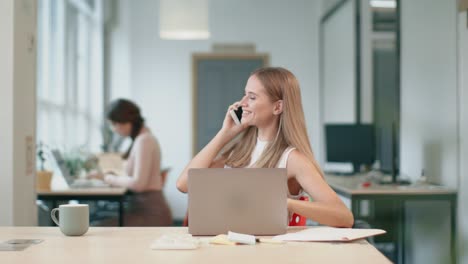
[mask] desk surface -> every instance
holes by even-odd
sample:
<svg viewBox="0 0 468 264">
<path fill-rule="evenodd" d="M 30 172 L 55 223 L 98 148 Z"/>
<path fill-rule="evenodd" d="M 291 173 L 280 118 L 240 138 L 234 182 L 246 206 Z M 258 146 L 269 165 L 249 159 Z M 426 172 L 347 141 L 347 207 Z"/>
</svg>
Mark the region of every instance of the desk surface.
<svg viewBox="0 0 468 264">
<path fill-rule="evenodd" d="M 162 234 L 173 233 L 187 233 L 187 228 L 181 227 L 130 227 L 126 228 L 104 227 L 91 227 L 85 236 L 77 237 L 67 237 L 61 234 L 57 227 L 0 227 L 0 241 L 24 238 L 45 239 L 41 244 L 31 246 L 23 251 L 13 252 L 0 252 L 1 263 L 65 263 L 69 264 L 78 263 L 214 263 L 344 263 L 391 263 L 375 248 L 364 240 L 343 243 L 305 242 L 290 242 L 280 245 L 266 244 L 229 246 L 223 245 L 212 245 L 207 243 L 208 237 L 202 237 L 202 246 L 195 250 L 151 250 L 150 245 L 153 240 Z"/>
<path fill-rule="evenodd" d="M 329 185 L 339 194 L 351 200 L 350 208 L 356 220 L 364 216 L 364 220 L 368 220 L 371 214 L 374 226 L 379 226 L 378 219 L 376 219 L 374 213 L 361 214 L 362 200 L 376 201 L 380 199 L 393 202 L 390 213 L 395 215 L 395 219 L 399 219 L 395 224 L 394 228 L 396 234 L 395 241 L 398 262 L 404 263 L 405 253 L 405 229 L 404 225 L 405 213 L 405 202 L 411 200 L 422 200 L 426 201 L 435 200 L 449 201 L 451 230 L 450 237 L 450 253 L 453 264 L 455 262 L 457 245 L 456 241 L 457 197 L 457 190 L 443 186 L 427 184 L 408 185 L 404 186 L 386 185 L 381 185 L 376 182 L 372 182 L 372 177 L 365 175 L 342 176 L 330 175 L 325 175 L 325 178 Z M 361 184 L 367 181 L 371 181 L 371 186 L 365 187 Z M 367 205 L 367 208 L 373 210 L 374 206 Z"/>
<path fill-rule="evenodd" d="M 125 189 L 127 188 L 79 188 L 79 189 L 57 190 L 37 191 L 37 195 L 42 196 L 91 196 L 89 195 L 98 196 L 121 196 L 125 194 L 127 190 Z"/>
<path fill-rule="evenodd" d="M 363 187 L 362 183 L 369 179 L 366 175 L 340 176 L 326 174 L 325 178 L 329 185 L 337 192 L 344 195 L 399 195 L 452 195 L 458 192 L 454 189 L 443 186 L 427 184 L 421 185 L 404 185 L 400 186 L 390 185 L 381 185 L 373 181 L 369 187 Z"/>
</svg>

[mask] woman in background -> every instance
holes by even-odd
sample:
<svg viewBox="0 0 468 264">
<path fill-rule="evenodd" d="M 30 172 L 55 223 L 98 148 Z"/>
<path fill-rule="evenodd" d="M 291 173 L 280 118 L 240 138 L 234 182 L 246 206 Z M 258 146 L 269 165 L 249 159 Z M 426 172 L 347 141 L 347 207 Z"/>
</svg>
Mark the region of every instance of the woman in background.
<svg viewBox="0 0 468 264">
<path fill-rule="evenodd" d="M 161 154 L 160 147 L 158 142 L 149 129 L 145 126 L 144 119 L 141 115 L 139 107 L 134 103 L 125 99 L 119 99 L 110 103 L 106 116 L 111 125 L 112 129 L 122 137 L 130 137 L 132 142 L 129 148 L 123 156 L 126 161 L 125 168 L 125 175 L 118 175 L 94 173 L 89 176 L 91 178 L 98 178 L 103 180 L 113 186 L 125 187 L 131 191 L 132 195 L 127 196 L 128 205 L 125 209 L 125 213 L 124 226 L 168 226 L 172 225 L 172 220 L 171 213 L 162 191 L 163 181 L 161 174 Z"/>
</svg>

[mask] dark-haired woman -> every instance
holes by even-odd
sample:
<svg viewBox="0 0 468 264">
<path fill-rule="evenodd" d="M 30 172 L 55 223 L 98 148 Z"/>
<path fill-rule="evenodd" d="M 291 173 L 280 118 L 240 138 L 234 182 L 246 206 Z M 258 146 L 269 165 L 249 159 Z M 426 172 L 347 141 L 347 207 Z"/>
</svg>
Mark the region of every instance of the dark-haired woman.
<svg viewBox="0 0 468 264">
<path fill-rule="evenodd" d="M 132 142 L 129 148 L 123 157 L 126 161 L 125 170 L 126 175 L 98 174 L 89 175 L 94 178 L 100 178 L 113 186 L 127 187 L 134 194 L 128 196 L 128 206 L 126 209 L 124 222 L 125 226 L 168 226 L 172 225 L 171 212 L 162 192 L 163 184 L 160 165 L 161 161 L 161 153 L 159 143 L 145 124 L 139 108 L 135 103 L 125 99 L 119 99 L 110 103 L 106 116 L 112 127 L 115 132 L 124 137 L 130 137 Z"/>
</svg>

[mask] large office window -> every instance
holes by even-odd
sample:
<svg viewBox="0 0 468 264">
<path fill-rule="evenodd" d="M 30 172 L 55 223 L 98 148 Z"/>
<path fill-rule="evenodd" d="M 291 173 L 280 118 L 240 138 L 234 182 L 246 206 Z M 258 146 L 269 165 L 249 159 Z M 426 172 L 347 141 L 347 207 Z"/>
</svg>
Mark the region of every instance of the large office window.
<svg viewBox="0 0 468 264">
<path fill-rule="evenodd" d="M 103 109 L 103 57 L 102 46 L 103 37 L 102 6 L 100 0 L 66 0 L 62 1 L 44 0 L 38 0 L 38 37 L 37 98 L 37 139 L 53 147 L 64 149 L 83 147 L 91 151 L 96 151 L 100 149 L 102 139 L 101 132 Z"/>
</svg>

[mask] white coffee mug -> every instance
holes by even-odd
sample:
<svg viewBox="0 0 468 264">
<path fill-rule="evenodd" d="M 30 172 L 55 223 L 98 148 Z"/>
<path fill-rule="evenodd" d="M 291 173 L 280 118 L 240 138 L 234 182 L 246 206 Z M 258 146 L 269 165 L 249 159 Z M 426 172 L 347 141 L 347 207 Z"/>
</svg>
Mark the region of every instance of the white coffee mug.
<svg viewBox="0 0 468 264">
<path fill-rule="evenodd" d="M 82 235 L 86 233 L 89 227 L 89 208 L 87 204 L 65 204 L 58 207 L 60 208 L 54 208 L 51 212 L 51 217 L 54 222 L 59 226 L 62 233 L 68 236 L 78 236 Z M 59 213 L 59 219 L 56 218 L 56 214 L 57 210 Z"/>
</svg>

